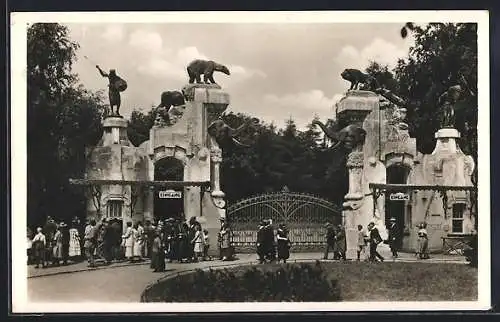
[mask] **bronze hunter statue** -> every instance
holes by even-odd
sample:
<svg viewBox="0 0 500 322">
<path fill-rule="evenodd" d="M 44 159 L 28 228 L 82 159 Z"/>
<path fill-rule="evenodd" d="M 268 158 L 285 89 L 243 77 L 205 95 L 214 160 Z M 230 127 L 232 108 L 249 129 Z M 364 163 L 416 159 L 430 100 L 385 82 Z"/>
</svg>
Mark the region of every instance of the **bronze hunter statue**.
<svg viewBox="0 0 500 322">
<path fill-rule="evenodd" d="M 379 86 L 377 80 L 369 74 L 364 73 L 357 69 L 346 69 L 341 73 L 341 77 L 351 83 L 349 90 L 353 90 L 360 89 L 372 91 L 376 90 Z M 360 85 L 364 85 L 364 88 L 360 88 Z"/>
<path fill-rule="evenodd" d="M 439 98 L 439 104 L 441 108 L 441 120 L 440 124 L 441 128 L 454 128 L 455 124 L 455 105 L 460 97 L 462 92 L 462 89 L 460 85 L 456 85 L 448 88 L 448 90 L 442 94 Z"/>
<path fill-rule="evenodd" d="M 193 61 L 187 66 L 187 70 L 189 77 L 189 83 L 201 83 L 201 75 L 205 75 L 203 80 L 205 84 L 216 84 L 216 83 L 213 77 L 214 72 L 221 72 L 227 75 L 231 75 L 229 69 L 225 66 L 212 61 L 202 60 L 198 59 Z"/>
<path fill-rule="evenodd" d="M 121 101 L 120 92 L 127 90 L 127 85 L 126 81 L 119 77 L 116 73 L 116 69 L 110 69 L 109 73 L 105 73 L 97 64 L 96 67 L 99 71 L 102 76 L 108 78 L 109 82 L 108 87 L 108 92 L 111 112 L 111 116 L 112 115 L 120 116 L 119 112 Z M 113 112 L 113 107 L 116 106 L 116 110 L 117 111 Z"/>
</svg>

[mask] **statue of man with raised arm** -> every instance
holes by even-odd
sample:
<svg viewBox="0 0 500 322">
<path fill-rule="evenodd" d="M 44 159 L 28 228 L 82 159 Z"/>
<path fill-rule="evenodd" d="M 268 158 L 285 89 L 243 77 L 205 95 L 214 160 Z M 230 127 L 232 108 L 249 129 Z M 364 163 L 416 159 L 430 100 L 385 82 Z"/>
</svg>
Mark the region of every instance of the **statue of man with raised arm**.
<svg viewBox="0 0 500 322">
<path fill-rule="evenodd" d="M 111 115 L 120 116 L 119 111 L 121 103 L 121 99 L 120 92 L 124 91 L 127 87 L 126 81 L 119 77 L 116 73 L 116 69 L 110 69 L 109 73 L 105 73 L 97 64 L 96 67 L 99 71 L 102 76 L 108 78 L 109 82 L 108 87 L 108 91 L 111 113 Z M 117 111 L 113 112 L 113 106 L 116 106 L 116 110 Z"/>
</svg>

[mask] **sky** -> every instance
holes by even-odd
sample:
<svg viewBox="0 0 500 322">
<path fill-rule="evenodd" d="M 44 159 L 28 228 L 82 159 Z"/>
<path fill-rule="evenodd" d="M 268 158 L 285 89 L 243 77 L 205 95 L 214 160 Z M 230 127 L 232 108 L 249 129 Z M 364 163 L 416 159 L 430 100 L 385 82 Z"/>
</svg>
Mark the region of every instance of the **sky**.
<svg viewBox="0 0 500 322">
<path fill-rule="evenodd" d="M 98 64 L 105 70 L 116 69 L 118 74 L 128 82 L 128 88 L 122 95 L 121 114 L 127 118 L 134 109 L 146 112 L 159 103 L 161 92 L 169 90 L 180 90 L 188 81 L 186 67 L 193 59 L 210 59 L 229 67 L 231 76 L 216 72 L 214 78 L 230 96 L 231 102 L 226 112 L 244 112 L 281 128 L 287 119 L 293 118 L 299 129 L 303 129 L 316 115 L 322 120 L 333 117 L 335 104 L 351 85 L 339 76 L 345 68 L 356 68 L 362 70 L 373 60 L 393 67 L 399 58 L 406 57 L 413 40 L 400 38 L 401 23 L 326 23 L 288 24 L 266 23 L 261 24 L 237 23 L 169 23 L 159 24 L 129 23 L 125 24 L 93 23 L 68 23 L 71 38 L 80 45 L 73 71 L 79 75 L 80 81 L 86 88 L 93 90 L 107 90 L 107 80 L 100 76 L 94 65 Z"/>
</svg>

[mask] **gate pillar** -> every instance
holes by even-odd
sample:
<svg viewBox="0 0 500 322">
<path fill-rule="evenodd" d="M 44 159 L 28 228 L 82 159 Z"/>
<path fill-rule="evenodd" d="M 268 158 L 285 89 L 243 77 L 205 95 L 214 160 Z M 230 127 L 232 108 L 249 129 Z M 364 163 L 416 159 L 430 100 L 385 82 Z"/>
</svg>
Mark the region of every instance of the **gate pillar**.
<svg viewBox="0 0 500 322">
<path fill-rule="evenodd" d="M 352 150 L 348 156 L 347 162 L 347 166 L 349 173 L 349 190 L 345 197 L 343 214 L 347 248 L 346 253 L 346 257 L 354 260 L 357 256 L 357 225 L 360 221 L 361 214 L 363 203 L 367 200 L 364 197 L 364 189 L 363 182 L 365 158 L 364 150 L 365 142 L 359 142 Z M 378 96 L 374 93 L 369 91 L 353 90 L 349 90 L 346 94 L 339 102 L 337 106 L 337 114 L 338 122 L 344 126 L 351 125 L 356 125 L 366 130 L 365 119 L 370 113 L 378 108 Z M 365 229 L 367 225 L 363 225 Z"/>
<path fill-rule="evenodd" d="M 222 160 L 222 150 L 208 133 L 208 127 L 215 120 L 227 109 L 230 101 L 229 94 L 224 91 L 217 84 L 188 84 L 183 89 L 188 108 L 194 112 L 188 130 L 188 135 L 191 139 L 190 145 L 192 153 L 196 155 L 196 158 L 208 165 L 199 171 L 192 171 L 197 169 L 189 166 L 187 175 L 190 180 L 210 181 L 210 188 L 208 191 L 199 187 L 192 187 L 187 191 L 187 195 L 185 209 L 186 219 L 195 216 L 202 225 L 204 229 L 208 230 L 210 238 L 210 253 L 216 252 L 218 248 L 217 239 L 217 235 L 220 229 L 220 219 L 225 217 L 225 196 L 220 187 L 219 173 Z"/>
</svg>

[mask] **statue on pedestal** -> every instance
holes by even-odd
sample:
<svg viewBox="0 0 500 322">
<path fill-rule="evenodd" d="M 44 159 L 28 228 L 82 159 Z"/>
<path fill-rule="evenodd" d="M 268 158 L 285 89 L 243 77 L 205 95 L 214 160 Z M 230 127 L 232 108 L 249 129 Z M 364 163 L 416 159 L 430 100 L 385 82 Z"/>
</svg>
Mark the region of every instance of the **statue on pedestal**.
<svg viewBox="0 0 500 322">
<path fill-rule="evenodd" d="M 451 86 L 451 87 L 439 97 L 439 103 L 441 110 L 442 114 L 440 124 L 441 128 L 454 128 L 455 124 L 455 119 L 454 106 L 457 102 L 461 95 L 462 89 L 460 85 Z"/>
<path fill-rule="evenodd" d="M 216 84 L 212 74 L 216 71 L 221 72 L 227 75 L 231 75 L 229 69 L 225 66 L 221 64 L 211 61 L 197 59 L 193 61 L 187 66 L 187 70 L 189 77 L 189 83 L 192 84 L 196 79 L 196 83 L 201 83 L 201 75 L 204 74 L 204 80 L 203 80 L 205 84 L 210 84 L 208 83 Z"/>
<path fill-rule="evenodd" d="M 99 71 L 102 76 L 108 78 L 109 82 L 108 87 L 108 91 L 111 113 L 112 116 L 120 116 L 119 112 L 121 101 L 120 92 L 126 91 L 127 85 L 126 81 L 119 77 L 116 73 L 116 69 L 110 69 L 109 74 L 104 72 L 97 64 L 96 67 Z M 116 106 L 116 110 L 117 111 L 113 112 L 113 107 Z"/>
</svg>

